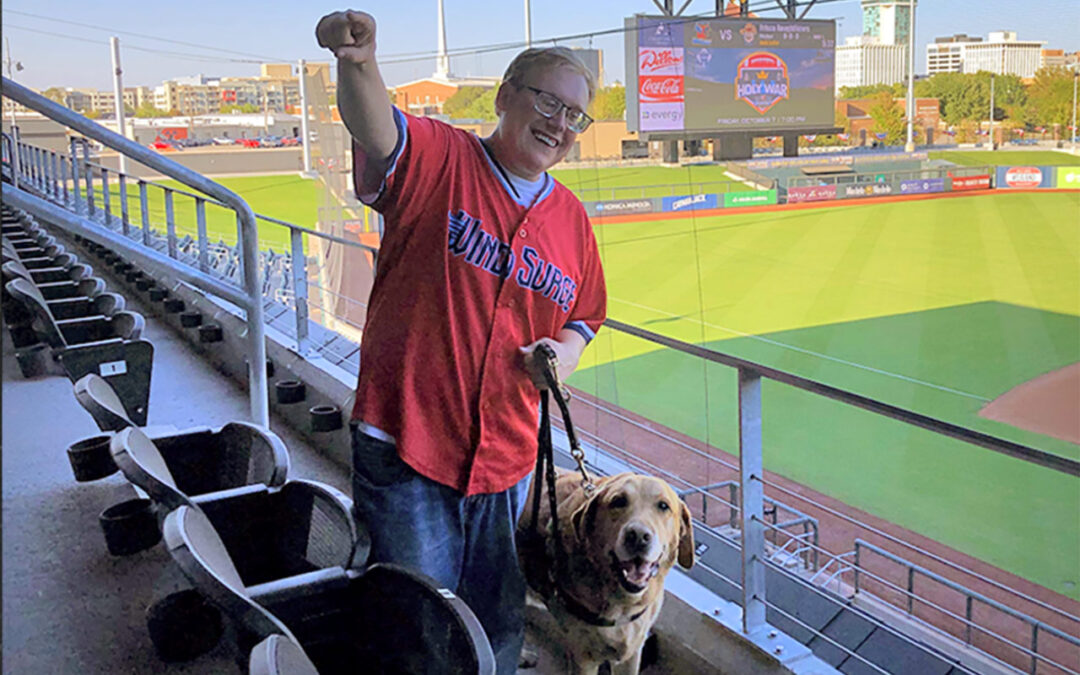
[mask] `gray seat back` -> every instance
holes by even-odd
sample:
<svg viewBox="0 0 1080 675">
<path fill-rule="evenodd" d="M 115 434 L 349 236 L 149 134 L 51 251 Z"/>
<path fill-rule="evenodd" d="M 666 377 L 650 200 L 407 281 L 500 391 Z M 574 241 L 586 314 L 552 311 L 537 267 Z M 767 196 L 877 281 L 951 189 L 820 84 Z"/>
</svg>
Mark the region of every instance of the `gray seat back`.
<svg viewBox="0 0 1080 675">
<path fill-rule="evenodd" d="M 266 638 L 252 649 L 249 661 L 248 675 L 319 675 L 315 667 L 299 645 L 283 635 L 275 634 Z"/>
<path fill-rule="evenodd" d="M 128 416 L 119 397 L 109 383 L 102 377 L 93 373 L 89 373 L 75 383 L 74 388 L 75 397 L 78 401 L 91 416 L 102 431 L 120 431 L 131 426 L 135 426 Z"/>
</svg>

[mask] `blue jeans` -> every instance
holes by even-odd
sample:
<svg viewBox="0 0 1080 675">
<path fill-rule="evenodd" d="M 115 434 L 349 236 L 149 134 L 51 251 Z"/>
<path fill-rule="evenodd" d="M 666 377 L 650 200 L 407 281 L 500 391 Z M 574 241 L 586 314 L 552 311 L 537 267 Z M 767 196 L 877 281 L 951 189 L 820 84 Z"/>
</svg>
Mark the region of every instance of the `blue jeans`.
<svg viewBox="0 0 1080 675">
<path fill-rule="evenodd" d="M 514 531 L 528 492 L 530 476 L 504 492 L 466 497 L 454 489 L 421 476 L 399 458 L 395 445 L 370 437 L 354 427 L 352 433 L 353 471 L 353 496 L 357 518 L 368 526 L 371 538 L 370 562 L 390 562 L 405 565 L 424 573 L 462 598 L 471 608 L 486 631 L 494 653 L 499 674 L 515 674 L 523 640 L 525 580 L 518 566 Z"/>
</svg>

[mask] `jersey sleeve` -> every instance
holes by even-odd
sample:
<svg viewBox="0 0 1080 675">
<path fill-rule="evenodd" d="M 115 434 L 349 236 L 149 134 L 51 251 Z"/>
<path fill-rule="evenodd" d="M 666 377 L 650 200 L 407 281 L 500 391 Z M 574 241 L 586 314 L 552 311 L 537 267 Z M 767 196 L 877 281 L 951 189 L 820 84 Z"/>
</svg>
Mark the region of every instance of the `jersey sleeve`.
<svg viewBox="0 0 1080 675">
<path fill-rule="evenodd" d="M 584 243 L 583 272 L 581 281 L 572 310 L 567 321 L 564 325 L 564 329 L 573 330 L 581 335 L 587 343 L 593 339 L 606 317 L 607 294 L 605 280 L 597 244 L 590 224 L 582 209 L 581 217 L 584 222 Z"/>
<path fill-rule="evenodd" d="M 434 120 L 412 116 L 394 106 L 393 113 L 398 130 L 398 142 L 389 159 L 381 185 L 375 186 L 362 184 L 366 158 L 353 141 L 353 183 L 357 198 L 364 203 L 387 216 L 393 216 L 410 201 L 411 196 L 428 194 L 439 179 L 441 167 L 446 165 L 450 148 L 449 127 Z"/>
</svg>

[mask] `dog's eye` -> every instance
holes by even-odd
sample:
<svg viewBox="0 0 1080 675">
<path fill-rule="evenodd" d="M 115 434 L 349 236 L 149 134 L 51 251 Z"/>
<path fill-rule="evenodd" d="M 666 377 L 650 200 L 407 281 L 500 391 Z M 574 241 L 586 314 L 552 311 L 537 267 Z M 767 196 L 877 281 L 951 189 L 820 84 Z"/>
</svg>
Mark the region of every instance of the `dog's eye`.
<svg viewBox="0 0 1080 675">
<path fill-rule="evenodd" d="M 657 505 L 658 509 L 662 511 L 666 511 L 670 510 L 670 506 L 666 501 L 660 500 Z"/>
<path fill-rule="evenodd" d="M 628 498 L 624 495 L 620 494 L 615 496 L 611 501 L 609 506 L 613 508 L 625 508 L 628 504 Z"/>
</svg>

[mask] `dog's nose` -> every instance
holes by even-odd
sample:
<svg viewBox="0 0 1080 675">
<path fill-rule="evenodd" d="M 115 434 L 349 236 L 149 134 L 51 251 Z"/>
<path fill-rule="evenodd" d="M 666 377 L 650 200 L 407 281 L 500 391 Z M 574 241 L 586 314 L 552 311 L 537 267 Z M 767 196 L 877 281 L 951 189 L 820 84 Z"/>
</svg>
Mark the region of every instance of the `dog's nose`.
<svg viewBox="0 0 1080 675">
<path fill-rule="evenodd" d="M 650 544 L 652 536 L 647 529 L 639 527 L 628 527 L 624 536 L 624 544 L 627 550 L 632 553 L 639 553 L 647 550 Z"/>
</svg>

